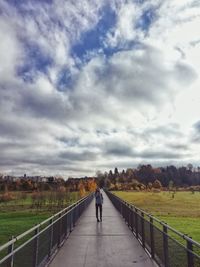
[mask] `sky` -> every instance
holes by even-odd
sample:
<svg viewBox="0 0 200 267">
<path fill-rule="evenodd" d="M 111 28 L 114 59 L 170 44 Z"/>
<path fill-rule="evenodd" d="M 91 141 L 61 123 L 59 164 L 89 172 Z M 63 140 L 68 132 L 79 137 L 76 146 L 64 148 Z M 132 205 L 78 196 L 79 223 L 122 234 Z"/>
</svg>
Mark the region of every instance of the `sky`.
<svg viewBox="0 0 200 267">
<path fill-rule="evenodd" d="M 93 176 L 98 170 L 107 171 L 116 167 L 120 169 L 133 168 L 141 164 L 150 164 L 157 166 L 175 165 L 180 166 L 191 163 L 195 166 L 200 165 L 200 28 L 200 1 L 196 0 L 79 0 L 0 0 L 0 172 L 18 175 L 61 175 L 65 177 Z"/>
</svg>

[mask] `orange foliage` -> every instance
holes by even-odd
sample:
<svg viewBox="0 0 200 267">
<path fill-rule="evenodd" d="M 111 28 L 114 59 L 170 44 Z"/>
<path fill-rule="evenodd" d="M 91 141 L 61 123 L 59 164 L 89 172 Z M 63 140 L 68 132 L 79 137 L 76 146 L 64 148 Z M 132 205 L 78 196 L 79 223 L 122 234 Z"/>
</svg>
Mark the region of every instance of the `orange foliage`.
<svg viewBox="0 0 200 267">
<path fill-rule="evenodd" d="M 89 180 L 87 183 L 89 184 L 87 184 L 89 192 L 95 192 L 95 191 L 97 187 L 97 185 L 94 179 L 93 180 Z"/>
<path fill-rule="evenodd" d="M 78 187 L 79 189 L 79 194 L 81 198 L 85 196 L 85 188 L 83 183 L 81 182 L 80 182 Z"/>
</svg>

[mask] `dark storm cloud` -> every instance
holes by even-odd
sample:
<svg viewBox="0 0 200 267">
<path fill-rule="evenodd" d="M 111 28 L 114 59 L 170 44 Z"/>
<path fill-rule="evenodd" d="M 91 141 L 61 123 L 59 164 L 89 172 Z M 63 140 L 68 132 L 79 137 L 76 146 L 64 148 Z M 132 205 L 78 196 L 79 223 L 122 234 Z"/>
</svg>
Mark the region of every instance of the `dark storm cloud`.
<svg viewBox="0 0 200 267">
<path fill-rule="evenodd" d="M 12 164 L 15 165 L 21 165 L 26 166 L 26 164 L 29 164 L 33 166 L 35 165 L 36 166 L 59 166 L 59 167 L 66 164 L 71 164 L 71 161 L 66 160 L 56 157 L 56 155 L 47 155 L 47 154 L 42 156 L 32 152 L 30 148 L 29 152 L 28 150 L 26 155 L 24 151 L 18 151 L 18 153 L 10 151 L 12 152 L 9 153 L 0 155 L 0 165 L 3 166 L 8 165 L 12 166 Z"/>
<path fill-rule="evenodd" d="M 67 152 L 61 152 L 59 155 L 59 157 L 63 159 L 67 159 L 71 161 L 95 161 L 97 158 L 97 154 L 93 152 L 89 151 L 77 152 L 69 152 L 65 151 Z"/>
<path fill-rule="evenodd" d="M 180 146 L 178 150 L 177 147 L 171 147 L 172 149 L 167 151 L 163 146 L 163 151 L 156 148 L 140 150 L 132 148 L 132 147 L 122 143 L 109 143 L 111 144 L 106 144 L 105 148 L 104 153 L 106 157 L 109 156 L 124 157 L 135 158 L 140 159 L 138 158 L 145 159 L 154 159 L 158 160 L 163 159 L 180 159 L 184 157 L 189 154 L 181 153 L 180 150 Z M 178 152 L 175 151 L 179 150 L 178 151 Z"/>
<path fill-rule="evenodd" d="M 200 133 L 200 120 L 196 122 L 193 126 L 193 127 L 196 131 Z"/>
<path fill-rule="evenodd" d="M 165 159 L 180 159 L 184 157 L 185 156 L 187 155 L 179 153 L 168 151 L 170 152 L 164 151 L 156 151 L 150 150 L 146 150 L 139 153 L 139 156 L 144 159 L 158 159 L 156 160 Z"/>
<path fill-rule="evenodd" d="M 197 78 L 197 74 L 192 67 L 192 66 L 189 65 L 182 62 L 177 62 L 176 67 L 175 66 L 176 70 L 175 75 L 177 76 L 177 80 L 181 83 L 179 84 L 188 85 L 192 83 L 190 82 L 192 82 Z"/>
<path fill-rule="evenodd" d="M 0 136 L 3 137 L 7 137 L 12 139 L 13 141 L 22 139 L 21 140 L 21 141 L 27 138 L 29 138 L 30 139 L 33 134 L 34 136 L 34 125 L 32 125 L 30 124 L 30 120 L 22 118 L 19 117 L 14 115 L 8 114 L 5 115 L 7 116 L 1 116 L 0 121 Z"/>
<path fill-rule="evenodd" d="M 191 138 L 191 140 L 193 143 L 200 144 L 200 120 L 196 122 L 193 124 L 193 130 Z"/>
<path fill-rule="evenodd" d="M 176 136 L 181 135 L 181 130 L 180 132 L 179 125 L 177 124 L 173 124 L 172 123 L 165 125 L 161 125 L 154 127 L 147 127 L 144 132 L 144 134 L 148 135 L 149 134 L 151 135 L 152 134 L 168 136 Z"/>
<path fill-rule="evenodd" d="M 189 145 L 187 144 L 168 144 L 169 147 L 174 150 L 188 150 L 189 149 Z"/>
<path fill-rule="evenodd" d="M 110 142 L 105 144 L 105 148 L 104 152 L 106 156 L 112 155 L 122 157 L 132 156 L 133 155 L 133 151 L 132 151 L 131 147 L 125 144 L 114 143 Z"/>
<path fill-rule="evenodd" d="M 23 112 L 24 110 L 32 116 L 37 117 L 41 117 L 53 120 L 63 120 L 66 115 L 67 117 L 67 101 L 63 103 L 62 97 L 63 96 L 56 93 L 43 94 L 39 92 L 35 92 L 32 90 L 30 91 L 24 91 L 18 104 L 18 108 L 19 112 Z"/>
</svg>

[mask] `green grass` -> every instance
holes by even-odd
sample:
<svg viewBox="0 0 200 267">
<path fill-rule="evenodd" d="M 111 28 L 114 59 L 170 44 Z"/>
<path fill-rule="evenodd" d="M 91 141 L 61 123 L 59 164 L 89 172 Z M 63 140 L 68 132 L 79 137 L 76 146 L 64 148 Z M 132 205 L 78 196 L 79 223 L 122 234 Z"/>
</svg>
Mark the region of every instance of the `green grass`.
<svg viewBox="0 0 200 267">
<path fill-rule="evenodd" d="M 0 214 L 0 245 L 1 245 L 7 242 L 11 236 L 16 236 L 20 234 L 34 226 L 34 225 L 39 223 L 49 217 L 52 214 L 46 212 L 42 212 L 38 213 L 33 212 L 31 213 L 28 209 L 27 211 L 9 212 L 5 212 Z"/>
<path fill-rule="evenodd" d="M 167 192 L 154 193 L 150 192 L 128 192 L 116 191 L 115 194 L 130 203 L 131 203 L 149 213 L 153 214 L 153 215 L 181 232 L 190 236 L 196 241 L 200 242 L 200 193 L 196 192 L 194 195 L 190 192 L 177 192 L 174 198 L 172 198 L 172 194 Z"/>
<path fill-rule="evenodd" d="M 49 209 L 47 205 L 40 209 L 32 208 L 32 202 L 30 194 L 28 194 L 27 198 L 23 201 L 20 199 L 13 200 L 6 203 L 0 203 L 0 245 L 6 243 L 13 236 L 17 236 L 22 233 L 59 211 L 57 208 Z M 71 192 L 68 201 L 65 201 L 63 208 L 68 206 L 77 201 L 78 201 L 79 197 L 78 192 Z"/>
</svg>

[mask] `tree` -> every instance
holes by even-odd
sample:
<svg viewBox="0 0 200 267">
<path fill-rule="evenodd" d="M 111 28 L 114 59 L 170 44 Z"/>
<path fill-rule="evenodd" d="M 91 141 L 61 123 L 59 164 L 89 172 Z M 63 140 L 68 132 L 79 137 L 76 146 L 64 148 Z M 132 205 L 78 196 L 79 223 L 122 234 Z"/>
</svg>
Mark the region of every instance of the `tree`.
<svg viewBox="0 0 200 267">
<path fill-rule="evenodd" d="M 190 171 L 194 170 L 193 169 L 193 166 L 190 162 L 187 166 Z"/>
<path fill-rule="evenodd" d="M 100 179 L 104 177 L 103 173 L 99 170 L 96 172 L 96 176 L 99 180 Z"/>
<path fill-rule="evenodd" d="M 98 183 L 100 188 L 106 187 L 105 186 L 105 179 L 103 178 L 101 178 Z"/>
<path fill-rule="evenodd" d="M 56 193 L 57 205 L 57 206 L 60 210 L 64 205 L 64 202 L 65 198 L 66 190 L 64 186 L 59 186 Z"/>
<path fill-rule="evenodd" d="M 115 167 L 114 172 L 115 177 L 118 177 L 119 175 L 118 169 L 119 168 Z"/>
<path fill-rule="evenodd" d="M 79 185 L 79 194 L 80 198 L 84 197 L 85 195 L 85 188 L 83 182 L 80 182 Z"/>
<path fill-rule="evenodd" d="M 151 190 L 153 186 L 153 185 L 150 181 L 148 184 L 148 189 L 150 189 Z"/>
<path fill-rule="evenodd" d="M 112 170 L 110 170 L 108 176 L 109 179 L 112 179 L 113 175 Z"/>
<path fill-rule="evenodd" d="M 90 192 L 94 192 L 96 189 L 97 185 L 94 179 L 90 180 L 87 182 L 88 191 Z"/>
<path fill-rule="evenodd" d="M 139 170 L 138 171 L 138 175 L 139 181 L 145 184 L 148 184 L 148 182 L 153 182 L 155 178 L 154 171 L 151 165 L 149 164 L 147 165 L 141 165 Z"/>
<path fill-rule="evenodd" d="M 157 189 L 161 189 L 162 187 L 162 185 L 160 181 L 156 179 L 153 183 L 153 188 Z"/>
<path fill-rule="evenodd" d="M 168 187 L 169 191 L 173 190 L 174 182 L 171 180 L 170 179 Z"/>
</svg>

